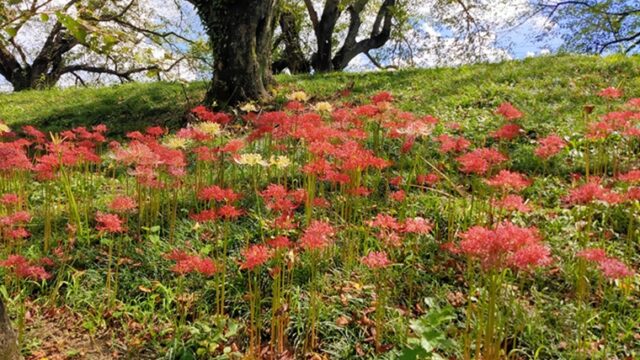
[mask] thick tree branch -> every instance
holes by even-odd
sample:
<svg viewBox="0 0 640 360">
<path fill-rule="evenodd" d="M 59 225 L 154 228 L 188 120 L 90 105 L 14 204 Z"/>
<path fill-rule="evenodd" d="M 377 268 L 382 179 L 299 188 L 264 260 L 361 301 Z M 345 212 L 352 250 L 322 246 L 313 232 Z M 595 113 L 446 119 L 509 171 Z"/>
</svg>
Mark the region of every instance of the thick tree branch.
<svg viewBox="0 0 640 360">
<path fill-rule="evenodd" d="M 131 81 L 131 75 L 142 72 L 147 71 L 160 69 L 157 65 L 153 65 L 144 67 L 140 67 L 121 72 L 114 69 L 110 69 L 105 67 L 93 66 L 81 64 L 82 65 L 72 65 L 62 68 L 61 73 L 63 74 L 67 73 L 71 73 L 79 71 L 101 74 L 107 74 L 116 76 L 127 81 Z"/>
<path fill-rule="evenodd" d="M 312 0 L 304 0 L 305 5 L 307 9 L 312 25 L 315 32 L 317 32 L 317 30 L 319 26 L 319 20 L 318 15 L 313 5 L 313 4 Z"/>
<path fill-rule="evenodd" d="M 395 4 L 395 0 L 385 0 L 380 7 L 376 16 L 376 20 L 371 31 L 370 37 L 357 42 L 345 42 L 339 51 L 337 52 L 332 61 L 334 69 L 344 69 L 352 59 L 361 53 L 366 53 L 373 49 L 382 47 L 389 39 L 391 34 L 393 16 L 391 9 Z M 359 23 L 360 21 L 359 16 L 354 16 L 351 20 L 354 26 L 360 27 Z"/>
<path fill-rule="evenodd" d="M 607 42 L 601 45 L 600 48 L 599 53 L 601 54 L 609 47 L 613 45 L 628 42 L 633 41 L 640 38 L 640 32 L 639 32 L 632 35 L 621 38 L 617 38 L 613 40 Z M 633 47 L 638 44 L 637 43 L 636 41 L 636 43 L 631 45 L 631 47 Z M 628 49 L 626 52 L 630 51 L 630 49 Z"/>
</svg>

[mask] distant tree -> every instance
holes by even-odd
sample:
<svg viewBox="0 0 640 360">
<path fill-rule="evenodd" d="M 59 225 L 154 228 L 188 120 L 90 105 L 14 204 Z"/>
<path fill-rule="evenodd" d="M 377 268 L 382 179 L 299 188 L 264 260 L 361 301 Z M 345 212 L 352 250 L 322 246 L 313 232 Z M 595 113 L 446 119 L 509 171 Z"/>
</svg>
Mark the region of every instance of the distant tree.
<svg viewBox="0 0 640 360">
<path fill-rule="evenodd" d="M 287 67 L 294 73 L 310 71 L 311 67 L 317 72 L 342 71 L 357 56 L 382 47 L 391 37 L 392 28 L 397 24 L 394 20 L 403 8 L 398 0 L 326 0 L 322 1 L 304 0 L 286 0 L 282 3 L 279 21 L 280 33 L 275 42 L 275 47 L 283 44 L 283 49 L 279 52 L 280 58 L 273 64 L 276 71 Z M 309 34 L 314 37 L 315 49 L 304 43 L 308 41 Z"/>
<path fill-rule="evenodd" d="M 382 69 L 406 66 L 445 65 L 500 59 L 508 54 L 497 45 L 497 32 L 514 27 L 529 10 L 528 0 L 349 0 L 283 0 L 279 32 L 276 33 L 274 70 L 278 72 L 287 67 L 293 72 L 309 72 L 309 64 L 315 72 L 343 71 L 357 56 L 367 57 L 370 64 Z"/>
<path fill-rule="evenodd" d="M 167 30 L 170 21 L 156 12 L 149 0 L 3 0 L 0 6 L 0 75 L 13 85 L 15 91 L 46 88 L 55 85 L 63 75 L 73 76 L 81 83 L 85 82 L 85 74 L 101 74 L 128 81 L 136 74 L 142 73 L 154 77 L 173 68 L 187 57 L 179 50 L 187 47 L 179 44 L 192 41 L 172 30 Z"/>
<path fill-rule="evenodd" d="M 607 52 L 617 52 L 630 53 L 636 51 L 640 43 L 640 2 L 628 0 L 585 0 L 581 1 L 534 1 L 535 11 L 545 14 L 556 26 L 556 30 L 564 40 L 563 48 L 570 51 L 600 54 Z"/>
</svg>

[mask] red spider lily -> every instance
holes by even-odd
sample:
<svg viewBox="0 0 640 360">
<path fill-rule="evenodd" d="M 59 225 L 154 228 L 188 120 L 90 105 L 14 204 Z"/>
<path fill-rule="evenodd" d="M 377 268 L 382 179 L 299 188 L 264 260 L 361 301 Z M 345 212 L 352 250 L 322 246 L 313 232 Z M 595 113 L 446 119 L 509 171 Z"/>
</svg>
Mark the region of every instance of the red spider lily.
<svg viewBox="0 0 640 360">
<path fill-rule="evenodd" d="M 507 160 L 507 157 L 496 150 L 488 148 L 480 148 L 456 158 L 456 159 L 460 165 L 460 170 L 465 173 L 473 173 L 482 175 L 488 171 L 491 166 L 499 164 Z"/>
<path fill-rule="evenodd" d="M 214 113 L 209 110 L 204 106 L 197 106 L 190 111 L 198 118 L 203 121 L 219 123 L 219 124 L 224 125 L 231 121 L 231 116 L 227 114 L 221 113 Z"/>
<path fill-rule="evenodd" d="M 403 182 L 403 180 L 402 176 L 396 176 L 396 177 L 389 179 L 389 184 L 394 186 L 396 187 L 400 186 Z"/>
<path fill-rule="evenodd" d="M 304 110 L 304 104 L 298 101 L 290 101 L 285 104 L 285 109 L 291 111 L 300 111 Z"/>
<path fill-rule="evenodd" d="M 622 90 L 620 90 L 614 87 L 609 87 L 602 90 L 598 93 L 598 96 L 607 99 L 613 99 L 620 98 L 623 94 Z"/>
<path fill-rule="evenodd" d="M 32 164 L 27 156 L 23 145 L 13 142 L 8 142 L 6 143 L 0 142 L 0 171 L 7 172 L 7 171 L 28 170 L 32 170 Z"/>
<path fill-rule="evenodd" d="M 35 143 L 40 144 L 44 144 L 46 141 L 46 135 L 42 132 L 38 130 L 35 127 L 28 125 L 22 127 L 22 131 L 28 136 L 32 138 Z"/>
<path fill-rule="evenodd" d="M 368 222 L 368 226 L 385 230 L 390 230 L 397 231 L 401 229 L 402 227 L 398 220 L 391 215 L 385 214 L 380 213 L 372 220 Z"/>
<path fill-rule="evenodd" d="M 96 225 L 96 229 L 101 232 L 114 233 L 121 233 L 125 231 L 122 219 L 116 214 L 101 213 L 99 210 L 96 215 L 96 220 L 98 224 Z"/>
<path fill-rule="evenodd" d="M 640 128 L 636 127 L 630 127 L 624 131 L 624 135 L 628 137 L 631 137 L 640 138 Z"/>
<path fill-rule="evenodd" d="M 435 173 L 430 173 L 428 174 L 420 174 L 416 176 L 416 183 L 423 186 L 426 185 L 432 186 L 436 184 L 440 181 L 440 176 Z"/>
<path fill-rule="evenodd" d="M 393 96 L 388 92 L 383 91 L 376 94 L 372 97 L 372 101 L 375 105 L 376 104 L 383 102 L 392 102 L 393 100 Z"/>
<path fill-rule="evenodd" d="M 3 267 L 11 269 L 16 277 L 22 279 L 45 280 L 49 279 L 52 276 L 41 266 L 33 265 L 23 257 L 20 255 L 11 255 L 5 260 L 0 262 L 0 267 Z"/>
<path fill-rule="evenodd" d="M 30 236 L 30 234 L 26 229 L 19 227 L 21 228 L 8 229 L 10 230 L 6 231 L 4 235 L 8 238 L 14 240 L 22 239 L 26 238 Z"/>
<path fill-rule="evenodd" d="M 397 202 L 402 202 L 405 200 L 406 196 L 405 192 L 403 190 L 399 190 L 390 193 L 389 196 L 390 199 Z"/>
<path fill-rule="evenodd" d="M 523 175 L 519 173 L 513 172 L 506 170 L 502 170 L 492 178 L 484 181 L 489 185 L 493 187 L 497 187 L 506 190 L 511 190 L 520 191 L 527 187 L 531 185 L 532 182 Z"/>
<path fill-rule="evenodd" d="M 540 140 L 538 145 L 535 150 L 535 155 L 543 159 L 547 159 L 555 155 L 561 151 L 566 146 L 566 142 L 562 138 L 557 135 L 552 134 Z"/>
<path fill-rule="evenodd" d="M 373 105 L 364 105 L 357 107 L 354 109 L 354 113 L 359 116 L 370 118 L 373 117 L 379 113 L 379 109 L 377 106 Z"/>
<path fill-rule="evenodd" d="M 363 186 L 359 186 L 359 187 L 351 189 L 348 190 L 348 193 L 353 196 L 358 197 L 365 197 L 369 196 L 372 192 L 373 191 Z"/>
<path fill-rule="evenodd" d="M 599 269 L 603 274 L 607 278 L 611 280 L 619 279 L 633 276 L 634 272 L 625 265 L 624 263 L 617 259 L 613 258 L 607 258 L 599 262 Z"/>
<path fill-rule="evenodd" d="M 623 199 L 621 195 L 603 187 L 599 182 L 598 178 L 571 190 L 567 196 L 562 199 L 567 203 L 573 205 L 584 205 L 598 200 L 610 204 L 615 204 L 621 202 Z"/>
<path fill-rule="evenodd" d="M 623 174 L 622 174 L 618 176 L 618 180 L 625 182 L 632 183 L 636 183 L 640 182 L 640 169 L 635 169 Z"/>
<path fill-rule="evenodd" d="M 273 227 L 276 229 L 281 230 L 292 230 L 297 228 L 298 224 L 297 223 L 293 221 L 293 216 L 292 216 L 288 214 L 282 214 L 276 218 L 273 223 Z"/>
<path fill-rule="evenodd" d="M 159 137 L 163 135 L 167 132 L 167 130 L 159 126 L 154 126 L 152 127 L 148 127 L 145 131 L 145 133 L 151 136 L 155 137 Z"/>
<path fill-rule="evenodd" d="M 586 249 L 582 250 L 576 254 L 576 256 L 592 262 L 600 262 L 605 259 L 607 258 L 606 251 L 600 248 L 588 248 L 590 249 Z"/>
<path fill-rule="evenodd" d="M 239 209 L 234 206 L 227 204 L 225 204 L 219 208 L 217 212 L 218 216 L 224 219 L 228 220 L 232 220 L 237 218 L 241 216 L 244 212 L 240 209 Z"/>
<path fill-rule="evenodd" d="M 370 251 L 368 255 L 362 258 L 362 263 L 366 266 L 371 269 L 377 269 L 384 268 L 391 264 L 387 256 L 386 252 L 382 251 Z"/>
<path fill-rule="evenodd" d="M 268 209 L 284 214 L 290 214 L 301 204 L 306 200 L 306 192 L 304 189 L 300 189 L 293 191 L 287 191 L 282 185 L 276 184 L 269 184 L 267 188 L 260 193 L 261 196 L 265 202 Z"/>
<path fill-rule="evenodd" d="M 241 196 L 232 189 L 228 188 L 224 189 L 216 185 L 203 188 L 198 194 L 198 199 L 208 201 L 214 200 L 220 202 L 225 201 L 223 202 L 231 203 L 237 201 Z"/>
<path fill-rule="evenodd" d="M 198 146 L 192 149 L 193 154 L 195 154 L 198 161 L 205 162 L 210 162 L 208 163 L 214 162 L 218 160 L 217 151 L 216 149 L 213 149 L 203 145 L 204 146 Z"/>
<path fill-rule="evenodd" d="M 462 125 L 459 123 L 456 122 L 446 123 L 447 128 L 448 128 L 454 131 L 458 131 L 462 130 Z"/>
<path fill-rule="evenodd" d="M 21 225 L 30 221 L 31 221 L 31 216 L 28 212 L 24 211 L 17 211 L 17 212 L 7 215 L 0 217 L 0 226 L 12 226 Z"/>
<path fill-rule="evenodd" d="M 212 140 L 213 136 L 195 128 L 190 127 L 181 129 L 176 133 L 176 137 L 184 139 L 189 139 L 198 142 L 206 142 Z"/>
<path fill-rule="evenodd" d="M 626 199 L 631 201 L 636 200 L 640 200 L 640 187 L 632 187 L 634 188 L 629 188 L 625 196 Z"/>
<path fill-rule="evenodd" d="M 507 221 L 500 224 L 493 229 L 475 226 L 460 235 L 461 241 L 459 245 L 459 252 L 470 256 L 478 260 L 485 269 L 501 269 L 505 267 L 512 267 L 525 270 L 529 270 L 536 267 L 549 265 L 551 261 L 549 249 L 542 245 L 540 237 L 536 228 L 522 228 Z"/>
<path fill-rule="evenodd" d="M 3 194 L 0 198 L 0 203 L 4 204 L 5 205 L 14 205 L 18 203 L 19 203 L 20 199 L 18 195 L 13 193 L 5 193 L 7 194 Z"/>
<path fill-rule="evenodd" d="M 197 255 L 191 255 L 181 250 L 174 249 L 169 253 L 164 256 L 168 259 L 177 262 L 170 270 L 181 275 L 185 275 L 191 273 L 198 273 L 206 277 L 209 277 L 213 275 L 217 272 L 217 268 L 212 259 L 205 257 L 201 257 Z"/>
<path fill-rule="evenodd" d="M 492 201 L 492 205 L 500 209 L 511 212 L 516 211 L 523 213 L 527 213 L 531 211 L 531 208 L 525 203 L 523 198 L 519 195 L 509 194 L 501 199 Z"/>
<path fill-rule="evenodd" d="M 599 269 L 607 279 L 613 280 L 633 276 L 634 272 L 630 269 L 622 262 L 615 258 L 607 256 L 605 251 L 600 248 L 588 248 L 590 249 L 585 249 L 577 253 L 576 256 L 597 264 Z"/>
<path fill-rule="evenodd" d="M 521 112 L 511 104 L 507 102 L 503 102 L 496 110 L 496 114 L 503 116 L 507 121 L 513 121 L 523 117 L 523 113 Z"/>
<path fill-rule="evenodd" d="M 324 181 L 326 181 L 332 184 L 346 184 L 350 183 L 351 179 L 351 177 L 347 173 L 335 171 L 333 170 L 327 170 L 324 175 L 320 178 Z"/>
<path fill-rule="evenodd" d="M 629 100 L 628 101 L 625 105 L 636 110 L 639 110 L 640 108 L 640 98 L 633 98 Z"/>
<path fill-rule="evenodd" d="M 134 211 L 137 207 L 137 203 L 133 198 L 126 196 L 119 196 L 114 198 L 109 205 L 109 210 L 119 213 L 126 213 Z"/>
<path fill-rule="evenodd" d="M 300 240 L 300 246 L 306 250 L 313 250 L 317 249 L 321 250 L 329 246 L 333 243 L 333 238 L 335 231 L 333 227 L 329 223 L 317 220 L 313 220 L 305 231 Z"/>
<path fill-rule="evenodd" d="M 290 248 L 294 244 L 290 241 L 288 237 L 284 236 L 278 236 L 274 238 L 269 240 L 267 244 L 271 247 L 275 249 Z"/>
<path fill-rule="evenodd" d="M 329 208 L 331 205 L 331 203 L 326 199 L 322 197 L 317 197 L 313 199 L 313 206 L 319 208 Z"/>
<path fill-rule="evenodd" d="M 407 136 L 407 137 L 404 143 L 402 144 L 401 149 L 400 148 L 402 154 L 406 154 L 410 152 L 413 147 L 413 146 L 415 143 L 416 137 L 412 135 L 411 136 Z"/>
<path fill-rule="evenodd" d="M 272 256 L 272 252 L 267 246 L 262 244 L 252 245 L 242 251 L 242 256 L 244 259 L 240 266 L 240 269 L 246 269 L 251 271 L 267 262 Z"/>
<path fill-rule="evenodd" d="M 216 211 L 212 209 L 206 209 L 208 210 L 204 210 L 199 213 L 191 214 L 189 217 L 195 221 L 200 222 L 202 223 L 215 221 L 217 217 Z"/>
<path fill-rule="evenodd" d="M 304 165 L 302 169 L 303 173 L 313 175 L 320 176 L 324 175 L 332 169 L 332 165 L 327 162 L 323 157 L 319 159 L 315 160 Z"/>
<path fill-rule="evenodd" d="M 532 244 L 523 247 L 515 251 L 508 260 L 509 266 L 525 270 L 529 270 L 536 267 L 549 265 L 552 261 L 549 248 L 541 244 Z"/>
<path fill-rule="evenodd" d="M 506 124 L 491 134 L 495 138 L 503 140 L 510 140 L 514 139 L 522 134 L 523 130 L 519 125 L 515 124 Z"/>
<path fill-rule="evenodd" d="M 440 144 L 439 150 L 441 153 L 458 152 L 462 152 L 466 150 L 472 143 L 463 137 L 455 137 L 445 134 L 441 134 L 436 139 Z"/>
<path fill-rule="evenodd" d="M 412 218 L 407 218 L 404 222 L 402 227 L 402 231 L 406 233 L 420 234 L 424 235 L 430 233 L 434 225 L 430 221 L 421 217 L 416 217 Z"/>
<path fill-rule="evenodd" d="M 189 256 L 185 251 L 177 249 L 174 249 L 169 252 L 165 254 L 164 255 L 165 258 L 169 260 L 177 261 L 181 261 L 185 260 L 189 258 Z"/>
</svg>

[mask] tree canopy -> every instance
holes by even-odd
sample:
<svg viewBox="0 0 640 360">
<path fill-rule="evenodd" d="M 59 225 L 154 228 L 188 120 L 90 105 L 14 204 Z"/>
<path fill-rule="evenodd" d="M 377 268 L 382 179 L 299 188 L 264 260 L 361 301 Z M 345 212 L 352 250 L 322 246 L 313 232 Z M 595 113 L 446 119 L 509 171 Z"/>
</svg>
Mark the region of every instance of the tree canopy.
<svg viewBox="0 0 640 360">
<path fill-rule="evenodd" d="M 630 53 L 636 51 L 640 43 L 640 2 L 625 0 L 586 0 L 582 1 L 539 1 L 535 3 L 536 10 L 546 15 L 550 21 L 557 25 L 556 32 L 559 32 L 564 41 L 563 48 L 569 51 L 600 54 L 608 52 L 615 52 Z"/>
<path fill-rule="evenodd" d="M 190 37 L 188 24 L 183 22 L 179 13 L 182 9 L 180 3 L 167 3 L 150 0 L 9 0 L 0 5 L 0 74 L 13 85 L 15 91 L 53 86 L 64 76 L 71 76 L 81 83 L 85 82 L 88 74 L 95 74 L 93 80 L 103 77 L 116 78 L 125 81 L 133 79 L 136 74 L 144 74 L 151 77 L 157 77 L 193 59 L 188 56 L 191 44 L 198 45 L 197 38 Z"/>
</svg>

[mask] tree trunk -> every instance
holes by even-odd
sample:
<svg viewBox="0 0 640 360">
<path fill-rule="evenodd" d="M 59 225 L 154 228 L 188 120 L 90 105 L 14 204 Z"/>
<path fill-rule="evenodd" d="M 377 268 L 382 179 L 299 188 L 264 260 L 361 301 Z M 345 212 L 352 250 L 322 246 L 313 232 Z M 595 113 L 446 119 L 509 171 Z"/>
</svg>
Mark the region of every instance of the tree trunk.
<svg viewBox="0 0 640 360">
<path fill-rule="evenodd" d="M 264 100 L 269 98 L 268 88 L 274 82 L 271 73 L 271 50 L 274 27 L 274 19 L 276 0 L 190 0 L 196 7 L 203 23 L 208 31 L 213 51 L 214 65 L 213 79 L 205 100 L 206 104 L 211 105 L 214 101 L 221 106 L 233 105 L 252 100 Z"/>
<path fill-rule="evenodd" d="M 6 79 L 12 84 L 12 85 L 15 92 L 30 90 L 42 90 L 52 88 L 58 81 L 61 75 L 55 74 L 51 74 L 44 72 L 35 71 L 31 67 L 26 70 L 19 69 L 11 76 Z"/>
<path fill-rule="evenodd" d="M 317 42 L 317 51 L 312 55 L 311 62 L 313 67 L 316 72 L 329 72 L 333 70 L 332 58 L 334 30 L 338 19 L 341 13 L 339 0 L 326 0 L 325 6 L 319 22 L 315 29 L 314 28 Z"/>
<path fill-rule="evenodd" d="M 17 344 L 17 339 L 15 334 L 12 329 L 10 321 L 6 313 L 4 303 L 0 297 L 0 360 L 16 360 L 20 359 Z"/>
<path fill-rule="evenodd" d="M 284 11 L 280 16 L 279 23 L 282 34 L 280 38 L 284 43 L 285 47 L 281 60 L 275 61 L 272 67 L 275 73 L 280 73 L 287 67 L 293 74 L 308 73 L 311 71 L 311 64 L 305 57 L 300 45 L 300 28 L 293 13 Z"/>
</svg>

